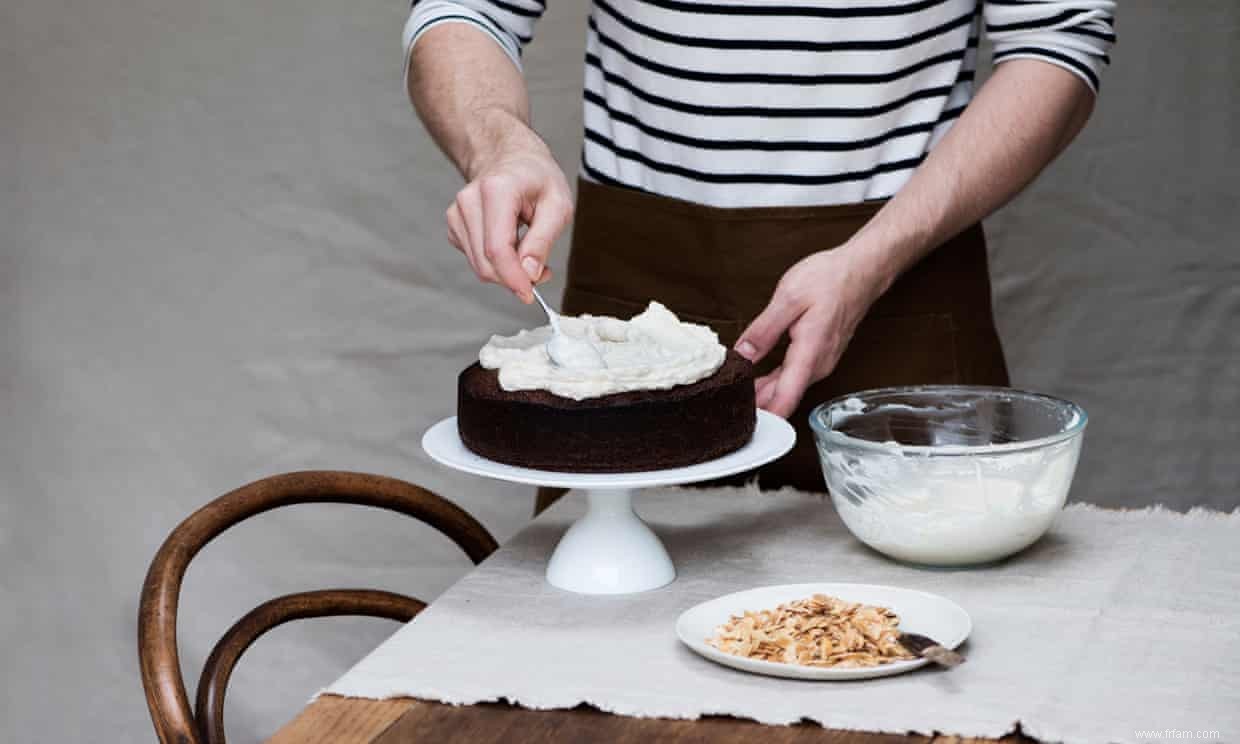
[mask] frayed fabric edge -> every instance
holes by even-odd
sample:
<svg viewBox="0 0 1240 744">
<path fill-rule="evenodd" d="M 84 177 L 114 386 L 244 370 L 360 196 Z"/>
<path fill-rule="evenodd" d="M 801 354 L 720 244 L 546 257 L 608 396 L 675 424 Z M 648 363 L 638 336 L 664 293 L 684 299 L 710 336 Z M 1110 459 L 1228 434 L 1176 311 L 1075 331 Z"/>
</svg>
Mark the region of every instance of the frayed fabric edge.
<svg viewBox="0 0 1240 744">
<path fill-rule="evenodd" d="M 808 723 L 832 730 L 887 734 L 933 736 L 937 735 L 999 739 L 1021 729 L 1021 721 L 1014 721 L 1001 727 L 981 722 L 970 729 L 972 733 L 955 732 L 933 727 L 867 726 L 850 722 L 838 722 L 824 721 L 812 716 L 768 718 L 764 719 L 732 713 L 722 707 L 717 709 L 710 707 L 698 713 L 667 711 L 647 713 L 632 707 L 601 704 L 585 697 L 552 702 L 531 701 L 520 696 L 492 695 L 488 694 L 458 695 L 437 694 L 426 690 L 419 694 L 401 693 L 379 696 L 360 694 L 346 694 L 323 688 L 310 701 L 326 696 L 377 701 L 410 698 L 456 707 L 500 703 L 531 711 L 571 710 L 581 705 L 586 705 L 602 713 L 630 718 L 696 721 L 708 716 L 725 716 L 766 726 L 790 726 Z"/>
</svg>

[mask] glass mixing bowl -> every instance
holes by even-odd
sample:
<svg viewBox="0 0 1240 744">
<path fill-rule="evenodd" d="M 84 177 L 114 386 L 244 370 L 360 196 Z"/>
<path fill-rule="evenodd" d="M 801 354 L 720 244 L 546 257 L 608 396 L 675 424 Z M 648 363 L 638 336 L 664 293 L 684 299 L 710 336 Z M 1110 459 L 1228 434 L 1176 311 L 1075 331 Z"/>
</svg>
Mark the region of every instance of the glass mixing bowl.
<svg viewBox="0 0 1240 744">
<path fill-rule="evenodd" d="M 1087 418 L 1083 408 L 1067 400 L 1005 388 L 951 385 L 874 389 L 835 399 L 816 407 L 809 415 L 824 474 L 835 507 L 849 530 L 864 543 L 895 559 L 923 565 L 960 566 L 992 562 L 1024 549 L 1044 535 L 1065 503 L 1078 460 Z"/>
</svg>

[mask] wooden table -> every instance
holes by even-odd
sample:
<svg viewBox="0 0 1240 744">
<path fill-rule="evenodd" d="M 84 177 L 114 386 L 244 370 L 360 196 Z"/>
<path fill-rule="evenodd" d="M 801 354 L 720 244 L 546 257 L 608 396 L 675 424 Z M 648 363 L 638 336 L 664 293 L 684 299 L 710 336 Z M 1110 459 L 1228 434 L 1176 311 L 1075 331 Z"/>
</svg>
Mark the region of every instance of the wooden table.
<svg viewBox="0 0 1240 744">
<path fill-rule="evenodd" d="M 665 742 L 680 744 L 761 742 L 765 744 L 797 744 L 812 742 L 820 744 L 980 744 L 990 740 L 882 734 L 824 729 L 816 725 L 770 726 L 723 716 L 708 717 L 695 721 L 631 718 L 606 714 L 584 706 L 569 710 L 534 711 L 501 704 L 454 706 L 405 698 L 380 701 L 325 695 L 316 700 L 268 741 L 272 744 L 404 744 L 411 742 L 469 742 L 473 744 L 520 744 L 524 742 L 632 742 L 638 744 Z M 1002 740 L 1015 744 L 1035 741 L 1014 733 Z"/>
</svg>

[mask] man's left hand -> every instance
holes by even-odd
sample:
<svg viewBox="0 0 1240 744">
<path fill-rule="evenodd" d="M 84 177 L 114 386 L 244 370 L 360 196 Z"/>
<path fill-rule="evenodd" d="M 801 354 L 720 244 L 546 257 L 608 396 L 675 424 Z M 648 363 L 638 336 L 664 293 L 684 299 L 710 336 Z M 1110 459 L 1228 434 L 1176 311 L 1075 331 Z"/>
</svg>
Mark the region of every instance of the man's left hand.
<svg viewBox="0 0 1240 744">
<path fill-rule="evenodd" d="M 759 407 L 786 418 L 794 412 L 808 386 L 824 378 L 834 369 L 863 317 L 887 286 L 877 266 L 855 244 L 847 243 L 834 249 L 815 253 L 799 261 L 782 276 L 768 305 L 743 333 L 735 347 L 739 353 L 755 363 L 766 356 L 786 332 L 790 341 L 781 365 L 755 381 L 756 402 Z"/>
</svg>

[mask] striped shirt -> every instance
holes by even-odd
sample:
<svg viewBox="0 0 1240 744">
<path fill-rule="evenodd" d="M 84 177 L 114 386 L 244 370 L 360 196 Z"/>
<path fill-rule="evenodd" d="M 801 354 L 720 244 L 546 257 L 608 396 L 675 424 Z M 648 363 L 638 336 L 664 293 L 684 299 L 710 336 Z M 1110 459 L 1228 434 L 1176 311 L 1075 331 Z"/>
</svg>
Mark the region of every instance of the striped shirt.
<svg viewBox="0 0 1240 744">
<path fill-rule="evenodd" d="M 1095 92 L 1113 41 L 1113 0 L 592 0 L 585 57 L 583 178 L 708 205 L 724 207 L 845 204 L 894 195 L 972 99 L 979 37 L 984 32 L 993 45 L 995 62 L 1019 58 L 1040 59 L 1077 75 Z M 425 31 L 441 22 L 471 23 L 492 38 L 518 66 L 546 4 L 541 0 L 415 0 L 404 34 L 406 55 Z"/>
</svg>

